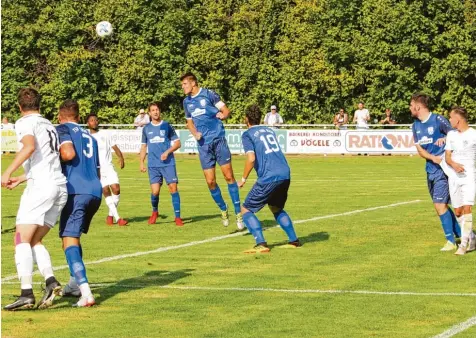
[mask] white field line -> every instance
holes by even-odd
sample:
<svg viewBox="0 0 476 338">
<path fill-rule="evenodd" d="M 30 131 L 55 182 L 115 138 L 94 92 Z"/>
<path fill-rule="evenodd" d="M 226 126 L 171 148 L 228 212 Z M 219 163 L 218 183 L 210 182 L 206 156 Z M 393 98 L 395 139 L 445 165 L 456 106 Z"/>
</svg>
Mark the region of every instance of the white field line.
<svg viewBox="0 0 476 338">
<path fill-rule="evenodd" d="M 453 326 L 449 329 L 438 335 L 433 337 L 434 338 L 447 338 L 452 337 L 459 333 L 460 333 L 469 328 L 476 325 L 476 316 L 474 316 L 463 322 L 455 325 Z"/>
<path fill-rule="evenodd" d="M 113 261 L 128 258 L 141 256 L 179 249 L 197 245 L 209 243 L 229 238 L 243 236 L 249 232 L 244 231 L 210 238 L 198 241 L 194 241 L 182 244 L 172 246 L 160 247 L 154 250 L 138 252 L 102 258 L 98 260 L 89 262 L 85 262 L 85 265 L 90 265 Z M 320 216 L 308 219 L 295 221 L 294 224 L 298 224 L 306 222 L 351 215 L 375 210 L 384 209 L 421 202 L 421 200 L 415 200 L 411 201 L 402 202 L 381 206 L 356 210 L 342 213 Z M 18 278 L 17 275 L 11 275 L 1 279 L 1 283 Z M 68 265 L 61 265 L 53 268 L 54 271 L 68 269 Z M 38 274 L 40 272 L 35 270 L 34 274 Z M 278 227 L 274 226 L 273 228 Z"/>
<path fill-rule="evenodd" d="M 108 287 L 115 288 L 136 289 L 149 288 L 149 287 L 156 288 L 180 290 L 217 291 L 228 292 L 226 291 L 245 292 L 261 292 L 284 293 L 326 294 L 347 294 L 370 295 L 408 296 L 426 296 L 433 297 L 437 296 L 448 297 L 476 297 L 476 293 L 459 293 L 437 292 L 418 292 L 398 291 L 394 292 L 390 291 L 351 290 L 332 290 L 310 289 L 287 289 L 267 288 L 245 287 L 213 287 L 191 286 L 163 285 L 143 284 L 97 283 L 91 283 L 90 287 L 104 288 Z M 17 282 L 12 282 L 3 282 L 4 285 L 10 285 L 17 284 Z M 38 285 L 45 284 L 42 282 L 34 282 L 33 284 Z"/>
</svg>

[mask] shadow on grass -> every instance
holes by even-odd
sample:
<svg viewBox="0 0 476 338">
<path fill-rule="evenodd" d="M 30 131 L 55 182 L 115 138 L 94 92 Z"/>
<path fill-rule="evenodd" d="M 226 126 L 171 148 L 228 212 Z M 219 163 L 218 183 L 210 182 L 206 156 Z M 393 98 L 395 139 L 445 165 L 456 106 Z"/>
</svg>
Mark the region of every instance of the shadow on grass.
<svg viewBox="0 0 476 338">
<path fill-rule="evenodd" d="M 325 241 L 329 239 L 330 235 L 326 232 L 315 232 L 317 233 L 312 233 L 306 236 L 302 236 L 302 237 L 297 234 L 300 242 L 303 246 L 307 243 L 311 243 Z M 274 243 L 269 245 L 270 249 L 271 248 L 289 243 L 287 242 L 289 241 L 282 241 L 284 242 Z"/>
<path fill-rule="evenodd" d="M 95 297 L 96 303 L 99 305 L 120 293 L 134 291 L 151 287 L 162 287 L 171 284 L 180 279 L 190 276 L 193 269 L 182 269 L 184 270 L 168 271 L 150 271 L 141 276 L 121 280 L 114 283 L 92 283 L 91 289 Z M 79 300 L 76 298 L 63 297 L 58 302 L 59 307 L 67 306 L 71 306 Z M 64 305 L 64 301 L 68 301 L 69 305 Z"/>
</svg>

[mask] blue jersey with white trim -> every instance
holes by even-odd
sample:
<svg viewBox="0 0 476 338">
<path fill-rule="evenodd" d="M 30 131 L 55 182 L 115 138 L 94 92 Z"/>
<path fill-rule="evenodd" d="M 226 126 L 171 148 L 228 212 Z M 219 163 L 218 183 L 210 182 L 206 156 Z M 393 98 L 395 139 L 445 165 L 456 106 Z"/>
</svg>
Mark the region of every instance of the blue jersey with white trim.
<svg viewBox="0 0 476 338">
<path fill-rule="evenodd" d="M 61 145 L 68 143 L 72 143 L 76 154 L 72 161 L 62 162 L 62 170 L 67 179 L 67 189 L 69 195 L 83 194 L 92 195 L 99 198 L 102 198 L 102 186 L 98 174 L 98 169 L 100 164 L 99 159 L 98 145 L 96 140 L 90 135 L 88 131 L 84 129 L 75 123 L 65 123 L 56 127 Z"/>
<path fill-rule="evenodd" d="M 251 152 L 255 152 L 255 160 L 254 167 L 257 173 L 259 183 L 268 183 L 288 179 L 290 179 L 290 168 L 279 144 L 276 134 L 272 129 L 264 126 L 257 125 L 251 127 L 242 134 L 242 144 L 246 153 Z"/>
<path fill-rule="evenodd" d="M 202 135 L 202 139 L 197 143 L 200 145 L 209 144 L 218 138 L 221 138 L 225 136 L 225 130 L 222 121 L 216 117 L 217 113 L 219 112 L 221 107 L 225 105 L 221 100 L 219 95 L 213 91 L 205 88 L 201 88 L 195 96 L 189 95 L 183 100 L 183 105 L 185 112 L 186 119 L 192 119 L 196 128 Z"/>
<path fill-rule="evenodd" d="M 173 165 L 175 165 L 174 153 L 170 153 L 165 161 L 161 161 L 161 155 L 171 147 L 172 142 L 178 139 L 178 137 L 173 127 L 167 121 L 162 121 L 156 125 L 151 122 L 142 129 L 142 144 L 146 144 L 148 148 L 148 167 L 163 167 Z"/>
<path fill-rule="evenodd" d="M 437 114 L 431 113 L 427 120 L 423 121 L 417 120 L 413 123 L 412 128 L 413 135 L 415 144 L 418 144 L 429 153 L 436 156 L 441 156 L 444 152 L 445 145 L 439 146 L 435 144 L 438 139 L 445 137 L 452 128 L 448 120 L 444 117 Z M 430 160 L 426 160 L 426 171 L 429 173 L 433 173 L 441 169 L 440 165 L 436 164 Z"/>
</svg>

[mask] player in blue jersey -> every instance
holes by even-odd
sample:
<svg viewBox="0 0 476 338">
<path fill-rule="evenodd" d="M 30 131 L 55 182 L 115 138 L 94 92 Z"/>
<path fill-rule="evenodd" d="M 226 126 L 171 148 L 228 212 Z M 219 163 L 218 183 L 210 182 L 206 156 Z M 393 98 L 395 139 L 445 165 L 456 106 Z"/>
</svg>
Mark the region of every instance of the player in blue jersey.
<svg viewBox="0 0 476 338">
<path fill-rule="evenodd" d="M 184 99 L 183 104 L 187 121 L 187 127 L 197 142 L 199 157 L 206 181 L 212 197 L 221 211 L 223 225 L 228 227 L 229 221 L 228 208 L 224 200 L 219 187 L 216 181 L 216 173 L 215 169 L 217 161 L 220 166 L 225 179 L 228 185 L 228 189 L 232 200 L 236 216 L 237 226 L 239 230 L 244 229 L 242 215 L 240 211 L 240 199 L 238 186 L 234 177 L 231 161 L 231 154 L 225 136 L 225 130 L 222 121 L 229 117 L 230 112 L 225 103 L 221 100 L 220 96 L 211 90 L 199 87 L 196 76 L 191 73 L 186 73 L 180 78 L 184 94 L 188 96 Z"/>
<path fill-rule="evenodd" d="M 71 280 L 65 288 L 65 293 L 73 295 L 79 287 L 81 297 L 74 307 L 88 307 L 95 304 L 95 300 L 90 289 L 83 260 L 80 239 L 81 235 L 88 232 L 91 221 L 101 204 L 102 188 L 100 181 L 98 145 L 96 140 L 87 131 L 77 124 L 79 120 L 79 104 L 72 100 L 65 100 L 59 108 L 59 120 L 60 124 L 57 128 L 60 141 L 60 154 L 63 161 L 63 172 L 67 179 L 68 200 L 61 214 L 60 221 L 60 235 L 62 239 L 64 252 L 70 269 Z"/>
<path fill-rule="evenodd" d="M 416 93 L 411 97 L 410 108 L 411 114 L 415 121 L 412 126 L 414 140 L 419 155 L 426 160 L 427 184 L 436 211 L 441 221 L 443 229 L 447 241 L 441 251 L 449 251 L 457 249 L 455 236 L 461 237 L 461 229 L 453 212 L 448 206 L 450 199 L 448 179 L 441 165 L 445 165 L 444 158 L 444 144 L 446 136 L 452 128 L 448 120 L 442 116 L 432 113 L 429 109 L 429 96 L 422 93 Z"/>
<path fill-rule="evenodd" d="M 242 142 L 246 156 L 246 161 L 242 180 L 239 184 L 240 188 L 244 185 L 254 166 L 258 177 L 257 181 L 249 192 L 241 209 L 244 222 L 246 226 L 255 239 L 257 245 L 250 250 L 245 251 L 245 253 L 265 253 L 270 251 L 264 238 L 260 222 L 255 214 L 267 204 L 278 223 L 288 236 L 289 244 L 282 246 L 288 248 L 296 248 L 301 246 L 289 216 L 284 210 L 290 184 L 290 169 L 285 157 L 278 143 L 275 132 L 270 128 L 260 125 L 262 113 L 257 105 L 251 105 L 246 112 L 245 122 L 249 129 L 242 134 Z"/>
<path fill-rule="evenodd" d="M 164 178 L 172 197 L 172 202 L 175 215 L 175 224 L 178 226 L 183 226 L 183 222 L 180 214 L 180 196 L 177 188 L 178 182 L 174 155 L 173 153 L 181 147 L 181 143 L 174 129 L 168 122 L 161 120 L 161 113 L 159 103 L 151 103 L 149 106 L 149 114 L 151 118 L 151 122 L 142 129 L 142 142 L 140 154 L 140 169 L 142 173 L 148 170 L 151 189 L 151 194 L 152 214 L 148 220 L 148 224 L 155 224 L 158 214 L 159 194 Z M 147 170 L 144 163 L 146 156 L 148 150 Z"/>
</svg>

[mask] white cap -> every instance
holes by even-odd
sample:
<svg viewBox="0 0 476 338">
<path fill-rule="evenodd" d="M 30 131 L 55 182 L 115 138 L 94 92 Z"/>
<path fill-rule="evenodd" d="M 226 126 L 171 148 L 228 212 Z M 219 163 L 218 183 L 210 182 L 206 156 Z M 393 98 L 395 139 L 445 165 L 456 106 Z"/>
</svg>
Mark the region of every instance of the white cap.
<svg viewBox="0 0 476 338">
<path fill-rule="evenodd" d="M 271 108 L 272 111 L 273 109 L 276 110 L 277 109 L 275 105 L 272 105 Z"/>
<path fill-rule="evenodd" d="M 144 109 L 140 109 L 139 113 L 141 114 L 145 113 L 145 110 Z"/>
</svg>

